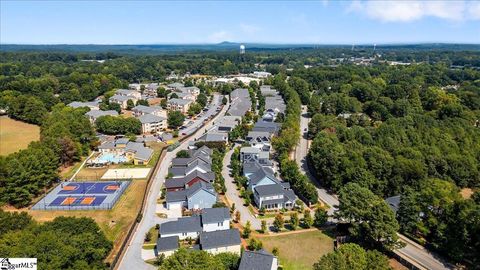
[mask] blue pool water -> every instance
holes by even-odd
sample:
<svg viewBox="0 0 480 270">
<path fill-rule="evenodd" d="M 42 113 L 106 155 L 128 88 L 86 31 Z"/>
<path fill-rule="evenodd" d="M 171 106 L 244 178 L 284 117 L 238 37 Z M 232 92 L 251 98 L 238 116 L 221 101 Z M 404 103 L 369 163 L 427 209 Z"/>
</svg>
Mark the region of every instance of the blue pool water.
<svg viewBox="0 0 480 270">
<path fill-rule="evenodd" d="M 127 161 L 126 157 L 112 154 L 113 153 L 102 153 L 101 155 L 96 158 L 96 159 L 100 161 L 104 161 L 112 163 L 118 163 L 127 162 Z"/>
</svg>

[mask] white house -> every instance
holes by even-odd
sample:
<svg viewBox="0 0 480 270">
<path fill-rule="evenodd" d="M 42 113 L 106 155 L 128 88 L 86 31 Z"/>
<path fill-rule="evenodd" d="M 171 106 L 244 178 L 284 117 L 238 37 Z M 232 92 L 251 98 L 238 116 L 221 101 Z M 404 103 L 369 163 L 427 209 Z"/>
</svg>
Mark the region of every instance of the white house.
<svg viewBox="0 0 480 270">
<path fill-rule="evenodd" d="M 167 101 L 167 109 L 170 111 L 179 111 L 183 113 L 187 113 L 189 108 L 192 103 L 192 100 L 184 99 L 174 98 Z"/>
<path fill-rule="evenodd" d="M 240 255 L 241 251 L 241 243 L 240 234 L 238 229 L 229 229 L 227 230 L 214 231 L 208 232 L 204 232 L 200 233 L 199 238 L 199 245 L 200 249 L 208 252 L 212 254 L 216 254 L 220 253 L 229 252 L 234 253 Z"/>
<path fill-rule="evenodd" d="M 132 110 L 133 113 L 135 117 L 139 117 L 146 114 L 150 114 L 162 117 L 167 118 L 167 111 L 162 108 L 158 106 L 154 106 L 136 105 Z"/>
</svg>

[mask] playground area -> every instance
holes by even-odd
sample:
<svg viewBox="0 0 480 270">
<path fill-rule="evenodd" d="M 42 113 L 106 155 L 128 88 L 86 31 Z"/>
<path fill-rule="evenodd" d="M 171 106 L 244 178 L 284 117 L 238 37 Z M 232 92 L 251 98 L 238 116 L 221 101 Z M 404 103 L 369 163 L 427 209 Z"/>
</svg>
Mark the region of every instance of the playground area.
<svg viewBox="0 0 480 270">
<path fill-rule="evenodd" d="M 130 183 L 130 181 L 107 181 L 105 182 L 65 182 L 60 184 L 51 191 L 45 197 L 32 207 L 32 210 L 83 210 L 106 209 L 111 209 L 126 189 Z"/>
</svg>

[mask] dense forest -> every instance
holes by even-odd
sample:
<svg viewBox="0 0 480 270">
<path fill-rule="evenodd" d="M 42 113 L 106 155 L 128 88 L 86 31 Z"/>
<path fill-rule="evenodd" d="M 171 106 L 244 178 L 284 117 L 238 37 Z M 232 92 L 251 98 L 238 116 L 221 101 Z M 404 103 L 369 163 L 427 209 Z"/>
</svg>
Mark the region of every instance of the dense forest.
<svg viewBox="0 0 480 270">
<path fill-rule="evenodd" d="M 406 66 L 379 66 L 367 67 L 341 66 L 334 68 L 314 68 L 294 71 L 291 78 L 304 103 L 308 104 L 312 119 L 309 125 L 309 135 L 313 140 L 308 157 L 312 170 L 325 186 L 336 192 L 342 191 L 347 183 L 355 183 L 384 198 L 401 194 L 401 207 L 397 215 L 401 231 L 433 247 L 455 261 L 477 261 L 479 252 L 480 208 L 478 200 L 461 198 L 460 188 L 478 188 L 480 184 L 480 72 L 474 69 L 454 70 L 442 63 L 433 65 L 422 64 Z M 460 234 L 457 228 L 463 228 Z"/>
<path fill-rule="evenodd" d="M 51 221 L 40 224 L 34 221 L 31 216 L 24 212 L 18 213 L 11 213 L 0 210 L 0 256 L 4 258 L 38 258 L 38 269 L 106 269 L 103 261 L 112 248 L 112 243 L 108 241 L 94 220 L 87 218 L 58 217 Z"/>
</svg>

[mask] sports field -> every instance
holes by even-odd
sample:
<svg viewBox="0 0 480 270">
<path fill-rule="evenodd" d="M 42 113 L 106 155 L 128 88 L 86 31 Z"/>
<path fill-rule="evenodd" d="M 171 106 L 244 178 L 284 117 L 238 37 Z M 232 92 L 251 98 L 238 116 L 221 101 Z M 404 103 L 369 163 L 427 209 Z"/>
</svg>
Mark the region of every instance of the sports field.
<svg viewBox="0 0 480 270">
<path fill-rule="evenodd" d="M 93 211 L 89 210 L 77 210 L 73 211 L 65 210 L 36 210 L 20 209 L 15 211 L 26 210 L 36 220 L 40 222 L 50 221 L 59 216 L 89 217 L 94 219 L 99 225 L 101 229 L 106 235 L 108 239 L 114 242 L 114 246 L 112 251 L 106 261 L 111 261 L 113 257 L 118 251 L 121 244 L 126 236 L 128 229 L 135 220 L 137 216 L 146 187 L 147 181 L 145 180 L 136 180 L 131 182 L 131 183 L 122 196 L 120 196 L 113 209 L 108 210 L 97 210 Z"/>
<path fill-rule="evenodd" d="M 30 124 L 15 120 L 12 119 L 6 116 L 0 116 L 0 155 L 7 155 L 26 148 L 30 142 L 39 140 L 40 136 L 40 127 L 35 125 Z"/>
</svg>

